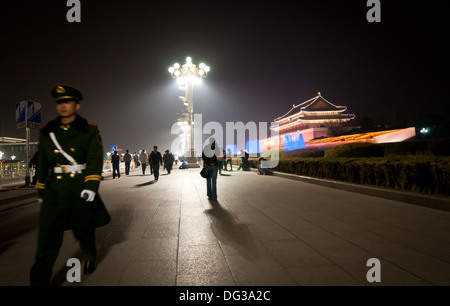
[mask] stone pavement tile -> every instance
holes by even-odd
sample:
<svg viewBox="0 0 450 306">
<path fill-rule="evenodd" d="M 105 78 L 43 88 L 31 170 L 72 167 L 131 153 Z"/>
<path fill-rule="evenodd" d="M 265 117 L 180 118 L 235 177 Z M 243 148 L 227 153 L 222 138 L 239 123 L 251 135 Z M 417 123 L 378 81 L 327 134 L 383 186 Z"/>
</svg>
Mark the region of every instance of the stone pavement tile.
<svg viewBox="0 0 450 306">
<path fill-rule="evenodd" d="M 124 272 L 131 260 L 134 250 L 132 249 L 115 249 L 109 251 L 102 260 L 99 260 L 95 273 L 88 275 L 82 275 L 82 280 L 81 285 L 86 286 L 117 286 Z M 102 249 L 99 249 L 99 253 L 101 253 Z"/>
<path fill-rule="evenodd" d="M 172 259 L 161 259 L 157 260 L 134 260 L 129 263 L 121 277 L 118 286 L 175 286 L 176 282 L 176 260 Z"/>
<path fill-rule="evenodd" d="M 301 267 L 305 265 L 311 265 L 313 266 L 326 265 L 333 262 L 317 250 L 313 248 L 304 242 L 298 239 L 291 239 L 289 240 L 267 241 L 263 241 L 262 243 L 266 248 L 280 263 L 286 270 L 297 268 Z"/>
<path fill-rule="evenodd" d="M 136 248 L 134 255 L 133 253 L 132 261 L 169 260 L 176 260 L 177 257 L 178 239 L 177 237 L 172 237 L 168 238 L 150 238 L 142 239 Z"/>
<path fill-rule="evenodd" d="M 160 202 L 160 206 L 178 206 L 178 208 L 181 204 L 181 198 L 180 200 L 168 199 L 167 200 L 163 200 Z"/>
<path fill-rule="evenodd" d="M 308 231 L 314 231 L 320 229 L 316 225 L 309 221 L 292 213 L 286 212 L 279 213 L 270 215 L 273 221 L 281 225 L 285 229 L 295 236 L 297 237 L 301 236 L 303 232 Z"/>
<path fill-rule="evenodd" d="M 189 191 L 186 192 L 186 194 L 183 194 L 181 202 L 183 206 L 184 203 L 197 202 L 199 201 L 199 196 L 195 191 L 195 193 L 189 190 Z M 206 189 L 205 191 L 205 197 L 206 195 Z"/>
<path fill-rule="evenodd" d="M 150 210 L 156 210 L 159 206 L 162 201 L 163 200 L 148 200 L 146 197 L 145 199 L 141 199 L 136 202 L 133 206 L 135 211 Z"/>
<path fill-rule="evenodd" d="M 239 213 L 235 214 L 230 212 L 227 207 L 218 206 L 215 210 L 211 211 L 210 215 L 214 215 L 212 214 L 215 213 L 220 217 L 221 213 L 223 215 L 227 214 L 231 216 L 232 214 L 233 218 L 237 219 L 237 222 L 245 224 L 252 224 L 252 225 L 273 223 L 272 219 L 262 212 L 258 210 L 256 212 L 252 213 Z"/>
<path fill-rule="evenodd" d="M 351 275 L 334 264 L 330 262 L 330 263 L 322 265 L 306 265 L 288 270 L 288 272 L 295 280 L 298 285 L 303 286 L 362 286 L 361 282 L 356 279 Z"/>
<path fill-rule="evenodd" d="M 97 228 L 96 231 L 95 235 L 97 243 L 98 244 L 99 244 L 106 239 L 111 235 L 113 231 L 111 227 L 107 226 L 102 226 L 104 227 Z"/>
<path fill-rule="evenodd" d="M 206 245 L 214 244 L 218 244 L 216 236 L 212 228 L 208 223 L 208 225 L 199 227 L 199 226 L 194 227 L 193 225 L 184 225 L 181 222 L 181 226 L 179 240 L 179 246 L 200 245 L 208 244 Z"/>
<path fill-rule="evenodd" d="M 106 249 L 117 250 L 130 249 L 134 250 L 141 242 L 142 237 L 145 231 L 123 231 L 117 230 L 113 227 L 110 235 L 102 241 L 98 243 L 99 247 Z"/>
<path fill-rule="evenodd" d="M 180 211 L 181 213 L 180 217 L 181 221 L 189 221 L 189 218 L 197 218 L 206 217 L 205 210 L 203 206 L 187 207 L 183 206 Z"/>
<path fill-rule="evenodd" d="M 333 250 L 341 247 L 347 244 L 347 242 L 334 234 L 323 229 L 316 230 L 311 230 L 302 232 L 298 237 L 298 238 L 309 246 L 313 248 L 322 252 L 324 250 L 329 249 Z"/>
<path fill-rule="evenodd" d="M 367 262 L 363 262 L 357 261 L 358 262 L 341 263 L 343 268 L 357 279 L 363 284 L 370 286 L 430 286 L 431 284 L 417 276 L 412 274 L 405 270 L 384 260 L 380 260 L 380 274 L 381 282 L 376 282 L 370 283 L 367 279 L 367 274 L 372 267 L 373 266 L 367 266 Z"/>
<path fill-rule="evenodd" d="M 434 257 L 429 256 L 417 251 L 374 234 L 365 232 L 367 233 L 361 234 L 356 233 L 348 240 L 352 243 L 372 253 L 378 259 L 387 261 L 428 282 L 435 285 L 450 285 L 450 264 Z"/>
<path fill-rule="evenodd" d="M 123 225 L 127 224 L 126 231 L 144 231 L 156 213 L 154 210 L 140 210 L 138 211 L 134 211 L 127 216 L 126 220 L 125 220 L 120 224 Z"/>
<path fill-rule="evenodd" d="M 29 273 L 30 268 L 25 270 L 20 270 L 16 277 L 14 277 L 11 281 L 6 284 L 1 284 L 1 282 L 0 281 L 0 286 L 29 286 L 30 282 Z"/>
<path fill-rule="evenodd" d="M 228 264 L 230 270 L 237 285 L 253 285 L 257 286 L 264 285 L 296 285 L 295 281 L 285 270 L 279 263 L 260 243 L 249 229 L 248 225 L 240 223 L 231 215 L 226 214 L 225 219 L 223 216 L 213 223 L 213 227 Z"/>
<path fill-rule="evenodd" d="M 356 230 L 363 229 L 373 233 L 391 241 L 431 256 L 439 258 L 446 262 L 450 263 L 450 243 L 439 240 L 434 237 L 430 237 L 422 234 L 422 232 L 412 228 L 407 229 L 401 228 L 395 225 L 388 224 L 372 220 L 365 220 L 365 222 L 361 222 L 357 225 L 361 227 Z"/>
<path fill-rule="evenodd" d="M 234 286 L 236 285 L 230 272 L 221 272 L 219 273 L 213 273 L 191 274 L 187 274 L 177 275 L 177 286 Z"/>
<path fill-rule="evenodd" d="M 145 234 L 144 232 L 143 238 L 159 238 L 178 237 L 179 233 L 179 222 L 175 221 L 170 221 L 172 222 L 151 222 L 146 229 Z"/>
<path fill-rule="evenodd" d="M 0 263 L 0 286 L 29 286 L 29 271 L 34 261 L 34 253 L 28 253 L 18 252 L 12 249 L 7 257 L 3 257 L 3 253 Z"/>
<path fill-rule="evenodd" d="M 178 221 L 180 217 L 180 208 L 176 206 L 159 206 L 157 210 L 152 219 L 152 222 L 169 222 Z"/>
<path fill-rule="evenodd" d="M 249 224 L 248 227 L 249 229 L 256 238 L 261 241 L 270 240 L 277 240 L 292 239 L 296 237 L 280 225 L 273 222 L 264 224 Z"/>
<path fill-rule="evenodd" d="M 185 201 L 183 197 L 181 207 L 182 209 L 187 208 L 203 208 L 203 205 L 201 201 Z"/>
<path fill-rule="evenodd" d="M 434 239 L 437 239 L 450 244 L 450 235 L 447 234 L 450 232 L 450 212 L 437 211 L 430 209 L 426 210 L 426 208 L 422 207 L 413 206 L 416 211 L 410 211 L 414 208 L 408 206 L 404 216 L 400 213 L 394 217 L 391 218 L 395 219 L 390 223 L 392 224 L 405 229 L 413 229 L 421 234 Z"/>
<path fill-rule="evenodd" d="M 362 283 L 369 285 L 366 277 L 367 271 L 371 268 L 367 266 L 367 260 L 376 256 L 369 253 L 364 250 L 344 241 L 334 248 L 322 247 L 318 249 L 314 249 L 305 243 L 300 241 L 295 244 L 288 241 L 269 242 L 264 242 L 264 244 L 271 252 L 275 256 L 276 256 L 285 267 L 291 266 L 296 269 L 296 265 L 306 265 L 309 263 L 314 266 L 318 266 L 323 265 L 323 259 L 334 264 L 344 271 L 351 275 Z M 387 262 L 382 262 L 382 269 L 383 281 L 380 285 L 418 285 L 427 284 L 426 282 L 406 271 Z M 306 252 L 308 256 L 302 256 Z M 314 251 L 304 251 L 309 249 Z"/>
<path fill-rule="evenodd" d="M 229 272 L 229 268 L 222 252 L 222 250 L 218 244 L 205 244 L 201 245 L 185 245 L 179 247 L 177 274 L 182 275 L 186 275 L 223 272 Z"/>
<path fill-rule="evenodd" d="M 221 244 L 224 250 L 225 256 L 234 279 L 237 286 L 294 286 L 298 284 L 292 276 L 279 264 L 277 260 L 270 255 L 260 244 L 256 244 L 256 249 L 244 252 L 234 249 L 234 246 Z"/>
<path fill-rule="evenodd" d="M 242 199 L 234 199 L 232 200 L 227 200 L 225 201 L 226 205 L 232 212 L 236 214 L 241 213 L 258 213 L 259 211 L 255 207 L 251 205 L 246 201 Z"/>
</svg>

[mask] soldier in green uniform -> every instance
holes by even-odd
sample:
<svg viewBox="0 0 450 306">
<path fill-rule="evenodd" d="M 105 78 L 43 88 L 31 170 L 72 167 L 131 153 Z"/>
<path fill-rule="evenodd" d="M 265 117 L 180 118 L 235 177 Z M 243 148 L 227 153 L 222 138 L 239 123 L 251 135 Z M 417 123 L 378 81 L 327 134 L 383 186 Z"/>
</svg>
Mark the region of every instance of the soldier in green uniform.
<svg viewBox="0 0 450 306">
<path fill-rule="evenodd" d="M 64 231 L 69 229 L 73 231 L 75 238 L 79 241 L 84 260 L 84 274 L 93 273 L 96 268 L 96 247 L 95 232 L 96 228 L 108 224 L 111 219 L 98 193 L 103 165 L 103 148 L 99 130 L 96 124 L 90 123 L 76 113 L 80 108 L 81 93 L 74 87 L 62 84 L 55 87 L 52 91 L 52 95 L 57 104 L 56 108 L 59 116 L 41 129 L 39 138 L 38 177 L 37 185 L 39 198 L 41 205 L 39 224 L 37 251 L 35 257 L 35 262 L 30 271 L 30 285 L 50 285 L 53 266 L 57 258 L 63 239 Z"/>
</svg>

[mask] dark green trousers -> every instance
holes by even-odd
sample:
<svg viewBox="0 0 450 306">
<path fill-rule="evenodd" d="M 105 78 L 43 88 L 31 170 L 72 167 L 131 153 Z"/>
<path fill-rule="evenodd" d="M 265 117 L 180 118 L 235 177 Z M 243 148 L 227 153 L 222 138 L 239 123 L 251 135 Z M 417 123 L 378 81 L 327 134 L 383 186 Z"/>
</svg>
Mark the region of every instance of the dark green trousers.
<svg viewBox="0 0 450 306">
<path fill-rule="evenodd" d="M 94 204 L 85 202 L 80 197 L 80 187 L 77 188 L 76 184 L 69 185 L 70 181 L 65 182 L 64 180 L 58 181 L 50 181 L 43 195 L 43 202 L 41 207 L 39 223 L 37 251 L 35 257 L 35 262 L 30 271 L 30 285 L 50 285 L 53 267 L 56 260 L 63 241 L 64 233 L 68 229 L 72 230 L 75 237 L 79 242 L 82 253 L 85 260 L 96 260 L 96 255 L 95 224 L 93 215 L 89 206 Z"/>
<path fill-rule="evenodd" d="M 52 231 L 54 232 L 39 231 L 38 248 L 35 258 L 35 262 L 30 271 L 30 286 L 48 286 L 51 284 L 51 280 L 53 267 L 58 255 L 63 239 L 64 231 Z M 95 229 L 90 232 L 80 235 L 74 231 L 73 232 L 77 240 L 79 240 L 81 250 L 85 261 L 94 261 L 96 258 L 96 252 Z"/>
</svg>

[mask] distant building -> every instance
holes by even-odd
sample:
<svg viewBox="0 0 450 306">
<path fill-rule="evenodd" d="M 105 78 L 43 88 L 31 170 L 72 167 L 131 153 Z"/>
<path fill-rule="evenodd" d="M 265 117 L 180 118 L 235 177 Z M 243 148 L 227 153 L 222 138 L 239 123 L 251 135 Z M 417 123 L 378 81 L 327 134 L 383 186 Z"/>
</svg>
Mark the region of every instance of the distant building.
<svg viewBox="0 0 450 306">
<path fill-rule="evenodd" d="M 0 144 L 1 160 L 6 161 L 11 161 L 13 160 L 18 162 L 26 160 L 26 139 L 7 137 L 0 137 Z M 30 146 L 30 159 L 38 149 L 38 142 L 31 142 L 31 140 L 29 144 Z"/>
<path fill-rule="evenodd" d="M 336 106 L 322 97 L 320 91 L 317 96 L 298 105 L 294 105 L 289 112 L 282 116 L 275 119 L 274 122 L 278 122 L 279 126 L 275 128 L 280 134 L 290 132 L 312 128 L 338 126 L 355 118 L 355 114 L 342 114 L 347 110 L 347 106 Z"/>
<path fill-rule="evenodd" d="M 280 150 L 288 151 L 305 148 L 308 141 L 315 139 L 327 137 L 331 136 L 330 128 L 342 127 L 343 124 L 355 118 L 355 114 L 343 114 L 347 110 L 347 106 L 337 106 L 323 98 L 319 92 L 317 96 L 292 107 L 285 115 L 284 115 L 273 120 L 279 125 L 275 127 L 270 127 L 271 130 L 278 132 L 278 144 L 277 146 L 276 139 L 270 138 L 264 140 L 260 140 L 260 145 L 261 151 L 269 150 L 278 146 Z"/>
</svg>

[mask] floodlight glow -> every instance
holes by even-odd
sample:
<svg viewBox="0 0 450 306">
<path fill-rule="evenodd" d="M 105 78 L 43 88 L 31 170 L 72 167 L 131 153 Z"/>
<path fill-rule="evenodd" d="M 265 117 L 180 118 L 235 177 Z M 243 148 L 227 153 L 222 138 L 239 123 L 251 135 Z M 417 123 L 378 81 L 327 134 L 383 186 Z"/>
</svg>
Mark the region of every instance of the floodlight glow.
<svg viewBox="0 0 450 306">
<path fill-rule="evenodd" d="M 429 131 L 429 129 L 427 128 L 422 128 L 420 132 L 423 134 L 427 134 Z"/>
<path fill-rule="evenodd" d="M 193 120 L 192 116 L 193 112 L 193 102 L 191 98 L 188 101 L 188 97 L 192 97 L 193 85 L 202 84 L 202 78 L 207 77 L 208 72 L 210 71 L 210 67 L 205 65 L 204 63 L 200 63 L 198 66 L 193 64 L 191 56 L 186 58 L 186 63 L 181 65 L 180 69 L 180 64 L 176 63 L 168 70 L 172 78 L 176 79 L 177 83 L 180 90 L 185 91 L 185 97 L 179 97 L 187 108 L 187 113 L 182 114 L 186 120 L 187 127 L 186 128 L 186 145 L 185 149 L 188 150 L 187 141 L 188 133 L 191 139 L 190 140 L 191 143 L 190 148 L 191 152 L 185 152 L 192 157 L 194 156 L 193 125 Z M 176 119 L 178 120 L 182 118 Z"/>
</svg>

